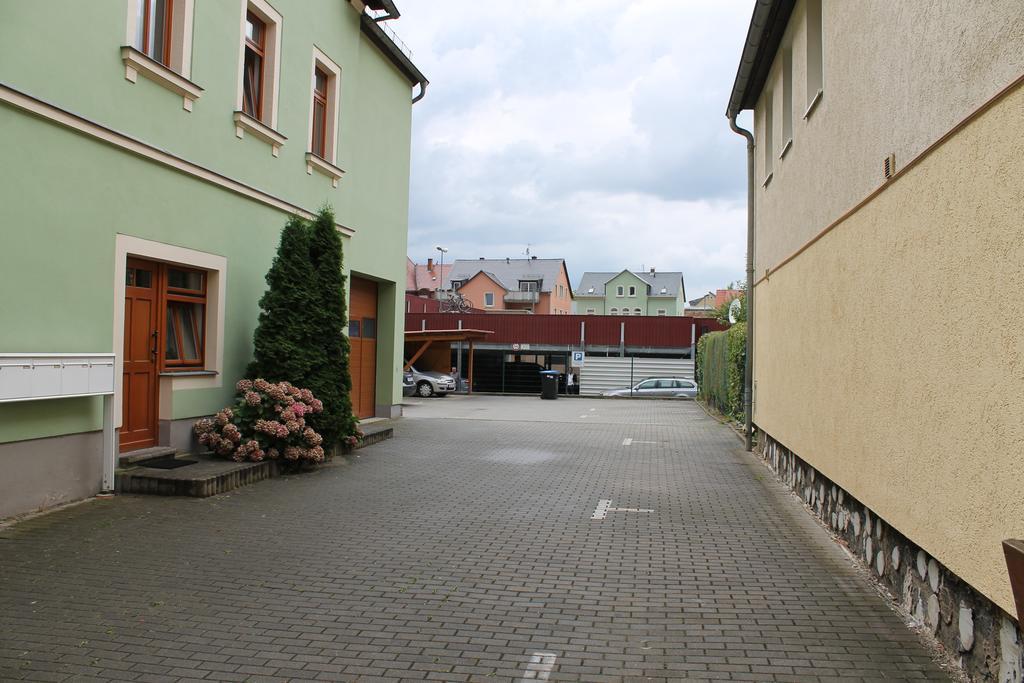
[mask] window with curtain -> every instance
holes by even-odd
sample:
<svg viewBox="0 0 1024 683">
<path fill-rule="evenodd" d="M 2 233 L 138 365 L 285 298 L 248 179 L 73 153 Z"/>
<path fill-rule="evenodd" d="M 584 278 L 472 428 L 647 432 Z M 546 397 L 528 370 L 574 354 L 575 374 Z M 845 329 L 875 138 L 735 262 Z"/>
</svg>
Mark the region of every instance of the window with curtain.
<svg viewBox="0 0 1024 683">
<path fill-rule="evenodd" d="M 164 365 L 167 370 L 204 367 L 206 306 L 207 292 L 207 277 L 204 271 L 167 266 L 165 272 L 164 298 L 166 303 L 166 320 L 164 354 Z"/>
<path fill-rule="evenodd" d="M 263 93 L 264 71 L 266 52 L 266 24 L 252 12 L 248 12 L 246 18 L 243 87 L 243 109 L 244 113 L 258 120 L 262 120 L 263 114 Z"/>
<path fill-rule="evenodd" d="M 327 151 L 328 97 L 328 85 L 331 77 L 322 69 L 317 67 L 314 74 L 313 100 L 312 104 L 313 112 L 313 121 L 311 147 L 312 153 L 325 160 L 328 158 Z"/>
<path fill-rule="evenodd" d="M 152 59 L 169 67 L 171 62 L 171 34 L 173 23 L 173 0 L 138 0 L 136 31 L 136 48 Z"/>
</svg>

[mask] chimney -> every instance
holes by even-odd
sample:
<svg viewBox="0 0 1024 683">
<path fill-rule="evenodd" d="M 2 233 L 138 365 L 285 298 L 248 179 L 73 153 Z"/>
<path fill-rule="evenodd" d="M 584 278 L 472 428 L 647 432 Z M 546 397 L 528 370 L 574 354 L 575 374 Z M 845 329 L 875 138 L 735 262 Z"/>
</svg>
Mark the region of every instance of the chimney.
<svg viewBox="0 0 1024 683">
<path fill-rule="evenodd" d="M 428 257 L 427 262 L 427 268 L 428 272 L 433 273 L 433 259 Z"/>
<path fill-rule="evenodd" d="M 653 275 L 655 274 L 655 269 L 656 268 L 652 267 L 650 269 L 650 274 Z"/>
<path fill-rule="evenodd" d="M 531 261 L 534 260 L 538 259 L 537 258 L 536 256 L 531 256 Z"/>
<path fill-rule="evenodd" d="M 508 257 L 506 257 L 506 263 L 507 265 L 510 264 L 510 258 Z"/>
</svg>

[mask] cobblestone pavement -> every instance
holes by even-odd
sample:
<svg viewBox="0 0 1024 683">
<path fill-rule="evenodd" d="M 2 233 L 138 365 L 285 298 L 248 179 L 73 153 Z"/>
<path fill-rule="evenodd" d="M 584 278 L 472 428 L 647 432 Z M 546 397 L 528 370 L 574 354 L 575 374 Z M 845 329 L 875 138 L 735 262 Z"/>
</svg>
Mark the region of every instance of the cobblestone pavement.
<svg viewBox="0 0 1024 683">
<path fill-rule="evenodd" d="M 353 464 L 335 464 L 309 474 L 265 481 L 237 492 L 203 500 L 131 496 L 92 502 L 21 522 L 0 532 L 0 680 L 209 681 L 700 681 L 707 680 L 802 681 L 948 680 L 921 644 L 794 499 L 739 447 L 736 437 L 689 402 L 481 397 L 454 397 L 411 401 L 394 440 L 369 448 Z"/>
</svg>

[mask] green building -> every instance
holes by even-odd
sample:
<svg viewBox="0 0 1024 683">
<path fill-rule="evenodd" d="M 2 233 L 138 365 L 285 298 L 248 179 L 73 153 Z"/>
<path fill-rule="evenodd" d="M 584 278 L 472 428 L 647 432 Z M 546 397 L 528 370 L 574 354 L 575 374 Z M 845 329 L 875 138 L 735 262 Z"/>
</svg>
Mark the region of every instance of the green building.
<svg viewBox="0 0 1024 683">
<path fill-rule="evenodd" d="M 310 216 L 325 203 L 333 207 L 344 244 L 350 296 L 354 407 L 361 417 L 395 415 L 400 411 L 412 103 L 421 98 L 428 83 L 385 23 L 399 15 L 388 0 L 217 0 L 43 0 L 5 3 L 0 30 L 0 464 L 0 518 L 88 496 L 109 485 L 103 469 L 113 454 L 160 444 L 190 449 L 192 421 L 227 405 L 250 357 L 258 304 L 283 225 L 291 214 Z M 64 355 L 113 352 L 112 421 L 119 435 L 104 449 L 104 399 L 95 397 L 19 400 L 18 377 L 39 383 L 60 365 Z"/>
<path fill-rule="evenodd" d="M 682 272 L 660 272 L 653 268 L 646 272 L 635 272 L 628 270 L 617 272 L 584 272 L 574 293 L 574 310 L 575 314 L 640 316 L 683 316 L 686 301 L 684 281 Z"/>
</svg>

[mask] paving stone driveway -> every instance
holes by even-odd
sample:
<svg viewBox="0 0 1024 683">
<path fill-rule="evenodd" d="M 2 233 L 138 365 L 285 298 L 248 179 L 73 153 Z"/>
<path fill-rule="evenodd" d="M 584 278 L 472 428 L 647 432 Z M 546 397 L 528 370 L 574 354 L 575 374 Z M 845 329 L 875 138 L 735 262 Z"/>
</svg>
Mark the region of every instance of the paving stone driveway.
<svg viewBox="0 0 1024 683">
<path fill-rule="evenodd" d="M 730 681 L 948 680 L 919 642 L 795 501 L 753 459 L 740 453 L 736 438 L 689 402 L 481 397 L 413 400 L 392 441 L 367 449 L 357 462 L 260 483 L 235 493 L 202 500 L 126 496 L 93 502 L 29 520 L 0 532 L 0 679 L 56 680 L 445 681 Z M 604 519 L 591 519 L 604 499 Z"/>
</svg>

